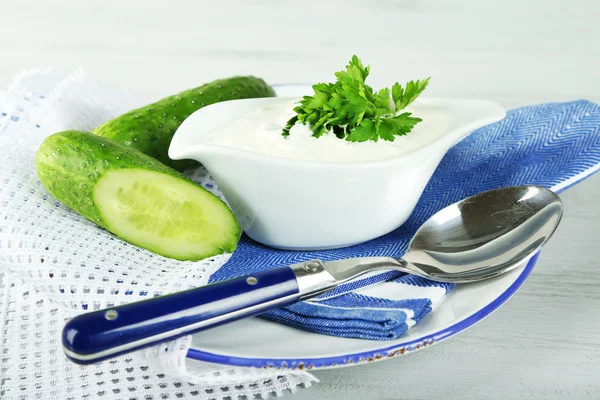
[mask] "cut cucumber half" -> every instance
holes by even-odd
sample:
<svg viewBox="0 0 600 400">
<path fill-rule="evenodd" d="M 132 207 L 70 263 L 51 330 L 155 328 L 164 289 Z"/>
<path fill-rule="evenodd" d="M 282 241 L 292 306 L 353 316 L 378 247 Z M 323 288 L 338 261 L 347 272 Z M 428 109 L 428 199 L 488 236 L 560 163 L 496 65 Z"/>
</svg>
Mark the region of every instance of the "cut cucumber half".
<svg viewBox="0 0 600 400">
<path fill-rule="evenodd" d="M 227 205 L 217 197 L 178 172 L 134 148 L 125 146 L 112 140 L 81 131 L 63 131 L 48 137 L 40 146 L 36 155 L 36 170 L 41 181 L 51 194 L 67 206 L 93 222 L 105 228 L 122 239 L 166 257 L 194 261 L 224 253 L 230 253 L 235 250 L 241 231 L 234 215 Z"/>
<path fill-rule="evenodd" d="M 198 260 L 217 254 L 231 252 L 235 249 L 240 234 L 239 230 L 229 228 L 238 226 L 228 207 L 212 194 L 191 183 L 163 173 L 140 169 L 109 170 L 97 182 L 93 192 L 93 200 L 108 229 L 125 240 L 160 254 L 168 254 L 175 259 Z"/>
</svg>

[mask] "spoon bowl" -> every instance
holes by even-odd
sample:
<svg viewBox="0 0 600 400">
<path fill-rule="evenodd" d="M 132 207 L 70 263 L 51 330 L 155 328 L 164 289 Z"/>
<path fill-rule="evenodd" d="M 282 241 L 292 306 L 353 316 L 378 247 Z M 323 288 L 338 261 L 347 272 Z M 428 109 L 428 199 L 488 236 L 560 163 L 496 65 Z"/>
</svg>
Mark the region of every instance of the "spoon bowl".
<svg viewBox="0 0 600 400">
<path fill-rule="evenodd" d="M 473 282 L 494 277 L 516 268 L 537 253 L 552 235 L 561 220 L 563 209 L 561 200 L 555 193 L 546 188 L 534 186 L 515 186 L 483 192 L 453 204 L 437 212 L 418 229 L 403 258 L 373 257 L 354 259 L 354 266 L 350 270 L 346 266 L 351 260 L 327 262 L 325 268 L 338 280 L 346 281 L 374 269 L 395 269 L 425 277 L 434 281 L 460 283 Z"/>
<path fill-rule="evenodd" d="M 418 273 L 434 280 L 460 282 L 475 281 L 493 277 L 511 270 L 538 252 L 554 232 L 562 216 L 563 208 L 560 197 L 546 188 L 533 186 L 517 186 L 488 191 L 471 197 L 442 209 L 422 225 L 409 245 L 409 249 L 403 259 L 418 269 Z"/>
</svg>

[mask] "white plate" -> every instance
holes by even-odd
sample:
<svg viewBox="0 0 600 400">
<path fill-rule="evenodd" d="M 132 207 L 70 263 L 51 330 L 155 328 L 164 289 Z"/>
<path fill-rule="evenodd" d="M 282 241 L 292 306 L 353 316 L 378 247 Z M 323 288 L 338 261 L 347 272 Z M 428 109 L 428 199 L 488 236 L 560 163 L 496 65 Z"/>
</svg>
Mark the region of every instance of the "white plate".
<svg viewBox="0 0 600 400">
<path fill-rule="evenodd" d="M 457 334 L 481 320 L 510 298 L 523 283 L 531 271 L 537 259 L 537 255 L 529 261 L 525 268 L 515 270 L 498 278 L 478 283 L 459 285 L 450 293 L 442 304 L 412 328 L 401 338 L 389 341 L 377 341 L 357 339 L 340 338 L 312 333 L 256 318 L 242 320 L 193 335 L 193 342 L 188 354 L 188 359 L 231 365 L 264 368 L 322 369 L 348 366 L 390 358 L 428 347 Z M 306 94 L 306 85 L 283 85 L 276 88 L 278 96 L 293 96 Z"/>
</svg>

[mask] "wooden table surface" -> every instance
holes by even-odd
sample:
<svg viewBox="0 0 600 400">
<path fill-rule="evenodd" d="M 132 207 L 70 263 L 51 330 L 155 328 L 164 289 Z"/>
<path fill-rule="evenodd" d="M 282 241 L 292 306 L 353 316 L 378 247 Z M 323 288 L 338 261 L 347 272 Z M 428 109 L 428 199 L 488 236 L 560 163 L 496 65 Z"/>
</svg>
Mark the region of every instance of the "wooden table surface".
<svg viewBox="0 0 600 400">
<path fill-rule="evenodd" d="M 371 84 L 376 87 L 415 78 L 432 76 L 428 96 L 476 97 L 496 100 L 508 108 L 540 102 L 585 99 L 600 102 L 600 1 L 476 1 L 393 0 L 287 1 L 111 1 L 56 0 L 51 2 L 1 0 L 0 47 L 0 87 L 8 86 L 13 76 L 22 68 L 39 66 L 84 67 L 94 76 L 116 86 L 161 96 L 217 78 L 238 74 L 256 74 L 271 83 L 327 81 L 355 53 L 372 66 Z M 597 270 L 600 253 L 600 176 L 594 176 L 561 195 L 566 207 L 563 222 L 543 253 L 531 277 L 509 302 L 480 324 L 438 346 L 397 359 L 356 367 L 315 373 L 322 382 L 295 395 L 294 399 L 425 399 L 448 398 L 477 399 L 600 399 L 600 279 Z"/>
</svg>

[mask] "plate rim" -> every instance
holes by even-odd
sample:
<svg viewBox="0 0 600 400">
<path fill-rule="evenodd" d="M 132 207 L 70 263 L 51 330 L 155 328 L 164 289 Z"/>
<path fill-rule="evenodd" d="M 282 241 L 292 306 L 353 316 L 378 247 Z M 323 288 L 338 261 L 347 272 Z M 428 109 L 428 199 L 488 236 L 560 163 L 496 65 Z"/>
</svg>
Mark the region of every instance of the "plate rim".
<svg viewBox="0 0 600 400">
<path fill-rule="evenodd" d="M 538 252 L 530 259 L 520 273 L 504 292 L 476 312 L 448 327 L 434 333 L 406 342 L 399 343 L 394 345 L 364 352 L 318 358 L 268 358 L 242 357 L 213 353 L 192 348 L 188 349 L 187 358 L 196 361 L 214 363 L 242 367 L 286 369 L 291 370 L 297 369 L 302 370 L 327 369 L 345 367 L 388 359 L 414 352 L 441 342 L 461 332 L 474 325 L 488 316 L 497 309 L 516 293 L 528 277 L 533 269 L 541 252 Z"/>
</svg>

